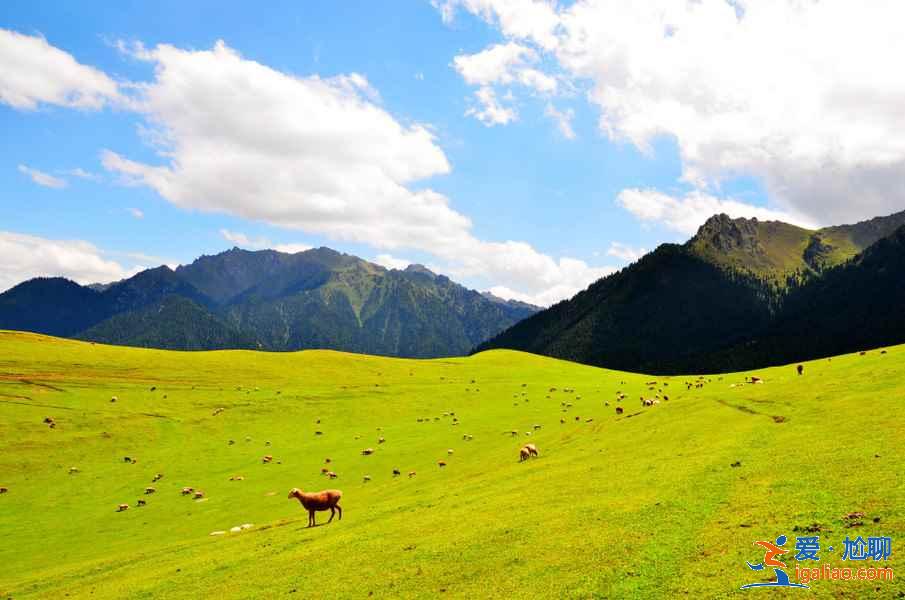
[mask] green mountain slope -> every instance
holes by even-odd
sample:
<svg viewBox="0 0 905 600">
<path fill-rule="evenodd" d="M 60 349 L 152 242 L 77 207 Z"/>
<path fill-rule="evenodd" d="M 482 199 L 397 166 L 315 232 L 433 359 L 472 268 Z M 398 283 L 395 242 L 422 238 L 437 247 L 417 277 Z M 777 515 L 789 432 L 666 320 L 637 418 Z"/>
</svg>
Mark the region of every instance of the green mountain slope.
<svg viewBox="0 0 905 600">
<path fill-rule="evenodd" d="M 711 598 L 737 596 L 741 585 L 770 578 L 746 566 L 764 557 L 752 543 L 786 536 L 820 535 L 820 566 L 900 566 L 905 496 L 901 475 L 905 453 L 905 347 L 806 363 L 802 377 L 791 366 L 708 378 L 660 378 L 594 368 L 516 352 L 496 351 L 465 358 L 422 361 L 372 357 L 325 351 L 266 353 L 243 351 L 184 353 L 97 345 L 5 331 L 0 334 L 0 485 L 9 490 L 0 496 L 0 597 L 5 598 L 308 598 Z M 890 581 L 817 581 L 800 594 L 816 598 L 895 598 L 905 591 L 902 577 Z M 308 529 L 306 512 L 286 495 L 292 489 L 342 489 L 343 519 Z M 891 536 L 892 554 L 888 562 L 842 562 L 843 539 L 856 536 Z M 518 448 L 529 440 L 538 446 L 540 458 L 518 463 Z M 185 485 L 205 492 L 200 502 L 180 494 Z M 638 397 L 661 396 L 658 406 L 642 407 Z M 320 475 L 322 466 L 337 472 L 337 480 Z M 745 384 L 750 374 L 762 377 L 763 385 Z M 234 534 L 230 528 L 248 523 L 254 527 Z M 799 563 L 786 554 L 791 576 Z"/>
<path fill-rule="evenodd" d="M 905 212 L 887 218 L 812 232 L 788 224 L 714 216 L 685 245 L 665 245 L 620 272 L 600 280 L 572 298 L 520 322 L 479 346 L 478 350 L 494 348 L 518 349 L 594 365 L 656 373 L 721 372 L 807 359 L 905 341 L 905 323 L 895 317 L 896 307 L 905 304 L 905 291 L 896 283 L 905 279 L 905 264 L 898 258 L 905 253 L 901 240 Z M 891 236 L 877 238 L 891 230 Z"/>
<path fill-rule="evenodd" d="M 210 348 L 255 348 L 256 344 L 251 336 L 244 335 L 191 300 L 177 295 L 169 295 L 156 303 L 137 310 L 118 314 L 90 328 L 76 336 L 80 339 L 90 340 L 104 343 L 154 348 L 190 350 L 200 350 Z"/>
<path fill-rule="evenodd" d="M 817 272 L 841 264 L 905 224 L 905 211 L 888 216 L 876 218 L 852 225 L 844 225 L 811 230 L 776 221 L 760 221 L 756 219 L 732 219 L 724 214 L 711 217 L 686 245 L 691 252 L 712 263 L 727 268 L 747 271 L 759 276 L 770 277 L 782 282 L 791 274 Z"/>
</svg>

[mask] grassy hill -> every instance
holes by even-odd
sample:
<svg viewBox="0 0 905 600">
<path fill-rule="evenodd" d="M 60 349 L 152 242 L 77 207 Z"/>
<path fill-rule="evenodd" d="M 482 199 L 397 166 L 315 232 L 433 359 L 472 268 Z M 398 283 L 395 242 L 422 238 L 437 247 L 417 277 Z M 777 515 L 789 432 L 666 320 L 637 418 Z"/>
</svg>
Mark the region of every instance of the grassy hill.
<svg viewBox="0 0 905 600">
<path fill-rule="evenodd" d="M 892 535 L 891 567 L 903 564 L 905 430 L 905 346 L 807 363 L 800 378 L 790 366 L 757 371 L 764 385 L 744 384 L 746 373 L 707 377 L 655 377 L 604 370 L 511 351 L 492 351 L 465 358 L 417 361 L 318 351 L 273 354 L 245 351 L 184 353 L 105 346 L 14 332 L 0 332 L 0 484 L 10 490 L 0 496 L 0 598 L 86 597 L 97 598 L 219 597 L 244 598 L 427 597 L 729 597 L 743 584 L 768 579 L 744 564 L 762 560 L 752 542 L 788 535 L 817 523 L 824 546 L 823 562 L 839 567 L 844 536 Z M 343 489 L 344 520 L 310 529 L 302 507 L 285 496 L 294 487 Z M 892 582 L 814 582 L 813 597 L 896 597 L 905 587 L 900 578 Z M 541 457 L 520 465 L 516 454 L 530 430 Z M 846 528 L 844 514 L 864 511 L 863 527 Z M 340 478 L 330 483 L 319 473 L 327 456 Z M 184 485 L 206 492 L 200 503 L 179 494 Z M 658 406 L 641 408 L 639 396 L 669 396 Z M 209 535 L 244 523 L 255 524 L 249 531 Z M 118 503 L 130 503 L 128 512 L 114 512 Z"/>
</svg>

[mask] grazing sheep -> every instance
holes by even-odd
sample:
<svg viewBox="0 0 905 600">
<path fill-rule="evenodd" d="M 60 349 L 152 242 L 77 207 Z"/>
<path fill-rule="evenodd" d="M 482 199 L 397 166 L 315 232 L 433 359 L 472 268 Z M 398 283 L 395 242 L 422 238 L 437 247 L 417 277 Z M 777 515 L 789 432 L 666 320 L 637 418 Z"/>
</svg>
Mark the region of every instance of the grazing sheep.
<svg viewBox="0 0 905 600">
<path fill-rule="evenodd" d="M 380 438 L 379 436 L 378 443 L 381 444 L 382 444 L 386 441 L 385 438 L 381 436 Z"/>
<path fill-rule="evenodd" d="M 328 457 L 326 458 L 325 459 L 325 464 L 330 464 L 332 461 L 332 459 Z"/>
<path fill-rule="evenodd" d="M 363 478 L 363 482 L 366 483 L 370 481 L 371 481 L 371 476 L 367 475 L 366 474 Z"/>
<path fill-rule="evenodd" d="M 183 487 L 181 491 L 181 493 L 183 496 L 191 494 L 194 491 L 192 487 Z"/>
<path fill-rule="evenodd" d="M 127 510 L 128 510 L 129 506 L 128 504 L 119 504 L 117 508 L 117 512 L 121 512 Z"/>
<path fill-rule="evenodd" d="M 517 430 L 511 430 L 510 433 L 511 436 L 514 437 L 518 436 L 518 434 Z"/>
<path fill-rule="evenodd" d="M 538 457 L 539 455 L 538 451 L 536 447 L 533 443 L 529 443 L 524 446 L 524 448 L 528 450 L 531 456 Z"/>
<path fill-rule="evenodd" d="M 395 468 L 393 470 L 393 476 L 396 477 L 401 475 L 401 471 L 399 469 Z"/>
<path fill-rule="evenodd" d="M 416 475 L 416 471 L 411 471 L 409 472 L 408 473 L 408 477 L 411 478 L 415 476 Z"/>
<path fill-rule="evenodd" d="M 527 448 L 523 447 L 524 448 L 521 448 L 519 452 L 520 454 L 520 458 L 519 462 L 522 462 L 528 460 L 530 456 L 530 453 Z"/>
<path fill-rule="evenodd" d="M 117 396 L 113 396 L 112 398 L 111 396 L 110 402 L 113 403 L 117 402 L 118 399 Z"/>
<path fill-rule="evenodd" d="M 69 473 L 70 475 L 75 474 L 79 472 L 79 470 L 78 468 L 73 466 L 69 468 Z"/>
<path fill-rule="evenodd" d="M 145 494 L 147 495 L 152 494 L 156 492 L 156 489 L 153 487 L 146 487 L 145 490 Z"/>
<path fill-rule="evenodd" d="M 273 459 L 272 455 L 265 455 L 262 459 L 262 463 L 266 464 L 271 463 Z"/>
<path fill-rule="evenodd" d="M 146 501 L 143 499 L 138 499 L 137 502 L 137 506 L 140 507 L 144 506 L 146 505 Z"/>
<path fill-rule="evenodd" d="M 539 424 L 534 424 L 533 427 L 534 430 L 539 430 L 543 427 Z"/>
<path fill-rule="evenodd" d="M 796 368 L 797 370 L 798 375 L 800 376 L 802 375 L 804 370 L 804 366 L 802 364 L 798 364 Z"/>
<path fill-rule="evenodd" d="M 369 455 L 373 454 L 374 450 L 373 448 L 366 448 L 361 451 L 362 456 L 363 455 Z"/>
<path fill-rule="evenodd" d="M 152 480 L 153 483 L 155 483 L 161 479 L 163 478 L 163 474 L 159 473 L 155 475 L 155 476 Z"/>
<path fill-rule="evenodd" d="M 560 420 L 560 424 L 565 424 L 565 418 L 562 418 L 561 416 Z"/>
<path fill-rule="evenodd" d="M 440 467 L 444 467 L 448 464 L 444 461 L 441 460 L 437 462 L 439 468 Z"/>
<path fill-rule="evenodd" d="M 0 494 L 3 494 L 8 493 L 9 489 L 7 487 L 3 486 L 1 487 L 0 488 Z"/>
<path fill-rule="evenodd" d="M 323 434 L 322 431 L 315 431 L 315 435 L 319 436 Z"/>
<path fill-rule="evenodd" d="M 233 445 L 235 444 L 235 440 L 230 439 L 229 441 L 228 439 L 228 445 Z"/>
<path fill-rule="evenodd" d="M 202 491 L 198 490 L 193 493 L 193 498 L 196 499 L 200 499 L 204 497 L 204 493 Z"/>
<path fill-rule="evenodd" d="M 232 481 L 242 481 L 244 480 L 244 476 L 238 475 L 234 475 L 236 476 L 231 476 L 229 480 Z"/>
<path fill-rule="evenodd" d="M 321 473 L 322 475 L 326 475 L 329 471 L 329 469 L 325 467 L 322 467 L 321 469 Z"/>
<path fill-rule="evenodd" d="M 52 417 L 46 417 L 43 419 L 43 423 L 46 424 L 50 424 L 54 422 L 54 418 Z"/>
<path fill-rule="evenodd" d="M 131 457 L 127 456 L 125 456 L 123 460 L 124 460 L 125 463 L 133 463 L 137 462 L 136 460 Z"/>
<path fill-rule="evenodd" d="M 447 451 L 448 455 L 452 455 L 454 452 L 454 450 L 452 449 L 448 449 Z"/>
<path fill-rule="evenodd" d="M 328 523 L 332 521 L 337 510 L 341 521 L 342 517 L 342 508 L 338 505 L 342 495 L 341 490 L 330 489 L 315 493 L 307 493 L 303 492 L 297 488 L 293 488 L 289 493 L 288 499 L 296 498 L 308 512 L 309 518 L 308 527 L 312 527 L 316 525 L 316 512 L 330 510 L 331 514 Z"/>
<path fill-rule="evenodd" d="M 329 479 L 334 479 L 338 478 L 338 476 L 335 472 L 331 471 L 330 471 L 326 474 Z"/>
<path fill-rule="evenodd" d="M 624 411 L 622 407 L 621 406 L 617 406 L 615 410 L 616 414 L 619 415 L 623 414 Z"/>
</svg>

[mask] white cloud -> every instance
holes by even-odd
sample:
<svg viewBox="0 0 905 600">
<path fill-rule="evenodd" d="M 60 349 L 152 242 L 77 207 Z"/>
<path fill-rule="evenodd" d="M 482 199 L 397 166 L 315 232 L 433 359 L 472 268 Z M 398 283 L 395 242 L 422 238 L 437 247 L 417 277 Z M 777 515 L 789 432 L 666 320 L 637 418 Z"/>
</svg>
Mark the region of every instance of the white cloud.
<svg viewBox="0 0 905 600">
<path fill-rule="evenodd" d="M 608 256 L 612 256 L 628 263 L 634 262 L 649 252 L 643 248 L 637 248 L 618 242 L 611 242 L 610 246 L 606 253 Z"/>
<path fill-rule="evenodd" d="M 376 256 L 373 260 L 374 263 L 389 269 L 393 269 L 402 270 L 412 263 L 408 259 L 400 258 L 384 253 Z"/>
<path fill-rule="evenodd" d="M 56 189 L 62 189 L 68 186 L 67 180 L 56 177 L 36 169 L 31 168 L 25 165 L 18 165 L 18 170 L 29 177 L 33 182 L 41 186 Z"/>
<path fill-rule="evenodd" d="M 571 140 L 577 138 L 571 123 L 574 117 L 574 110 L 570 108 L 560 112 L 552 103 L 548 103 L 545 109 L 545 115 L 552 119 L 556 125 L 561 135 L 565 138 Z"/>
<path fill-rule="evenodd" d="M 135 218 L 138 219 L 143 219 L 144 215 L 143 211 L 138 208 L 128 208 L 129 213 Z"/>
<path fill-rule="evenodd" d="M 448 23 L 460 7 L 497 27 L 506 43 L 548 52 L 571 82 L 590 82 L 589 100 L 600 109 L 600 129 L 612 139 L 628 141 L 648 153 L 658 135 L 675 139 L 683 164 L 683 180 L 703 191 L 719 190 L 720 182 L 738 176 L 753 177 L 763 184 L 772 206 L 804 215 L 821 224 L 848 222 L 905 208 L 902 174 L 905 170 L 905 136 L 895 134 L 905 127 L 905 79 L 900 74 L 905 57 L 905 36 L 901 35 L 905 4 L 895 0 L 880 0 L 867 6 L 854 0 L 826 2 L 791 0 L 656 0 L 629 3 L 619 0 L 578 0 L 570 4 L 524 0 L 449 0 L 435 3 Z M 522 12 L 516 8 L 530 5 L 532 9 Z"/>
<path fill-rule="evenodd" d="M 453 58 L 453 67 L 469 85 L 487 86 L 497 84 L 507 84 L 518 83 L 542 93 L 554 93 L 557 89 L 557 79 L 529 66 L 539 60 L 538 54 L 531 48 L 512 42 L 493 45 L 478 53 L 467 55 L 459 55 Z"/>
<path fill-rule="evenodd" d="M 274 250 L 290 254 L 293 254 L 309 250 L 313 247 L 305 244 L 297 243 L 288 243 L 286 244 L 277 244 L 272 247 Z"/>
<path fill-rule="evenodd" d="M 102 72 L 92 67 L 80 64 L 68 53 L 49 44 L 43 37 L 24 35 L 14 31 L 0 29 L 0 101 L 17 109 L 30 110 L 36 109 L 42 103 L 84 109 L 97 109 L 109 102 L 119 100 L 120 96 L 117 84 Z"/>
<path fill-rule="evenodd" d="M 258 250 L 263 249 L 271 249 L 286 253 L 292 254 L 311 249 L 310 245 L 297 243 L 277 244 L 273 244 L 268 238 L 262 237 L 251 239 L 246 234 L 239 232 L 235 232 L 225 229 L 220 229 L 220 233 L 223 238 L 237 246 Z"/>
<path fill-rule="evenodd" d="M 444 22 L 451 23 L 458 7 L 482 18 L 486 23 L 497 25 L 507 37 L 530 40 L 546 50 L 554 49 L 558 43 L 555 32 L 558 22 L 555 2 L 543 0 L 432 0 L 432 4 L 439 10 Z"/>
<path fill-rule="evenodd" d="M 43 276 L 49 277 L 62 276 L 83 284 L 98 282 L 105 283 L 131 276 L 144 267 L 127 268 L 115 261 L 105 259 L 102 252 L 92 244 L 79 240 L 54 240 L 12 232 L 0 231 L 0 254 L 4 259 L 0 263 L 0 292 L 5 290 L 21 282 L 34 277 Z"/>
<path fill-rule="evenodd" d="M 552 259 L 520 241 L 488 242 L 473 237 L 470 219 L 453 209 L 445 196 L 416 183 L 450 172 L 450 164 L 427 125 L 400 122 L 377 104 L 379 96 L 362 75 L 352 74 L 329 78 L 293 76 L 243 58 L 220 41 L 209 51 L 185 51 L 165 44 L 149 50 L 138 44 L 118 46 L 139 59 L 154 63 L 153 80 L 128 84 L 129 98 L 120 105 L 141 115 L 140 132 L 159 152 L 157 165 L 136 161 L 109 150 L 102 152 L 102 165 L 126 184 L 150 187 L 169 202 L 184 209 L 221 213 L 321 235 L 337 240 L 364 243 L 381 250 L 408 248 L 431 254 L 451 272 L 494 283 L 538 304 L 563 298 L 607 271 L 570 258 Z M 516 118 L 515 110 L 500 105 L 491 91 L 478 96 L 492 102 L 482 110 L 484 119 L 506 122 Z M 96 107 L 114 96 L 115 86 L 92 97 L 68 96 L 70 104 Z M 223 236 L 248 247 L 269 247 L 271 241 L 224 230 Z M 62 52 L 51 52 L 55 61 L 68 64 L 72 57 Z M 307 246 L 286 243 L 275 248 L 296 251 Z M 40 101 L 63 103 L 46 95 Z"/>
<path fill-rule="evenodd" d="M 750 218 L 755 217 L 761 220 L 777 220 L 798 225 L 807 228 L 815 228 L 814 222 L 797 214 L 773 210 L 749 204 L 733 199 L 721 199 L 700 191 L 692 191 L 678 198 L 650 189 L 629 189 L 621 191 L 617 198 L 617 202 L 641 221 L 659 223 L 675 231 L 691 235 L 712 215 L 724 213 L 733 218 L 743 217 Z"/>
<path fill-rule="evenodd" d="M 480 87 L 474 94 L 481 106 L 480 108 L 476 107 L 471 107 L 466 110 L 466 116 L 473 116 L 490 128 L 495 125 L 505 125 L 518 119 L 518 112 L 513 108 L 503 106 L 498 100 L 492 87 Z"/>
</svg>

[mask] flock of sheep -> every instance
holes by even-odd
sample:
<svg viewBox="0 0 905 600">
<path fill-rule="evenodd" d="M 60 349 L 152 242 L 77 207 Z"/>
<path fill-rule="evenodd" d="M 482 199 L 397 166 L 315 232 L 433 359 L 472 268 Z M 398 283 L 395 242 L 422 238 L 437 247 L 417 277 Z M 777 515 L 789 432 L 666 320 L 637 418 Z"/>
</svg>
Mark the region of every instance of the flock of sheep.
<svg viewBox="0 0 905 600">
<path fill-rule="evenodd" d="M 339 490 L 329 489 L 318 492 L 304 492 L 294 487 L 289 494 L 289 499 L 296 498 L 309 513 L 309 526 L 315 526 L 315 513 L 319 511 L 331 511 L 329 523 L 337 512 L 342 520 L 342 508 L 338 505 L 343 493 Z M 644 384 L 651 395 L 640 397 L 642 407 L 652 407 L 670 399 L 664 390 L 670 383 L 664 380 L 661 384 L 654 380 Z M 540 456 L 536 444 L 526 443 L 518 450 L 520 463 Z M 687 390 L 701 389 L 713 379 L 701 376 L 684 382 Z M 206 499 L 203 491 L 188 487 L 182 487 L 181 494 L 202 502 Z M 439 416 L 432 417 L 434 422 L 449 417 L 451 426 L 459 426 L 459 419 L 455 412 L 448 411 Z M 616 391 L 616 415 L 623 415 L 625 411 L 622 401 L 628 397 L 623 391 Z M 325 466 L 321 468 L 321 475 L 331 480 L 338 478 L 337 473 Z M 518 407 L 519 401 L 530 402 L 526 391 L 512 395 L 517 400 L 513 405 Z M 563 413 L 568 412 L 573 406 L 572 402 L 563 401 L 559 404 Z M 43 423 L 52 429 L 56 427 L 54 417 L 44 417 Z M 756 376 L 747 377 L 745 383 L 762 384 L 764 380 Z M 375 453 L 374 447 L 367 447 L 361 450 L 361 456 L 369 456 Z M 523 432 L 528 437 L 542 428 L 541 424 L 534 424 L 532 430 Z M 262 464 L 274 463 L 274 457 L 270 454 L 262 456 Z M 131 508 L 128 503 L 117 504 L 117 511 L 122 512 Z M 156 487 L 149 486 L 144 489 L 145 496 L 156 493 Z M 138 459 L 126 455 L 124 463 L 136 464 Z M 423 423 L 432 421 L 431 417 L 419 417 L 416 422 Z M 466 432 L 461 440 L 469 442 L 475 438 Z M 392 472 L 393 478 L 401 476 L 402 471 L 395 467 Z M 148 504 L 144 498 L 138 498 L 136 505 L 140 507 Z M 240 475 L 230 476 L 230 481 L 241 481 L 245 478 Z M 804 367 L 800 364 L 795 367 L 799 376 L 803 375 Z M 447 467 L 447 461 L 437 460 L 438 468 Z M 562 393 L 575 394 L 574 388 L 563 388 Z M 164 477 L 159 473 L 154 476 L 151 483 L 155 483 Z M 557 388 L 551 387 L 546 398 L 550 399 Z M 384 444 L 386 440 L 382 434 L 377 440 L 377 444 Z M 513 437 L 519 436 L 519 431 L 514 429 L 508 432 Z M 0 486 L 0 495 L 9 492 L 7 487 Z M 212 415 L 216 416 L 223 412 L 224 408 L 217 408 Z M 363 483 L 371 482 L 371 476 L 364 474 Z M 70 467 L 70 475 L 78 473 L 78 467 Z M 409 478 L 415 477 L 417 473 L 413 470 L 406 473 Z M 449 458 L 454 454 L 454 449 L 450 448 L 446 451 Z M 566 417 L 560 417 L 560 424 L 566 424 Z M 574 395 L 574 401 L 581 400 L 581 395 Z M 584 423 L 591 423 L 594 418 L 586 418 Z M 325 464 L 330 465 L 332 460 L 326 457 Z M 118 398 L 114 395 L 110 402 L 117 402 Z M 575 416 L 574 421 L 581 421 L 581 416 Z M 323 431 L 317 430 L 315 435 L 322 435 Z M 609 406 L 610 402 L 605 400 L 604 405 Z M 228 440 L 230 446 L 236 441 Z M 246 441 L 251 441 L 251 437 L 246 437 Z M 622 387 L 627 382 L 621 381 Z M 264 445 L 271 446 L 269 441 Z M 630 417 L 638 413 L 626 415 Z"/>
</svg>

